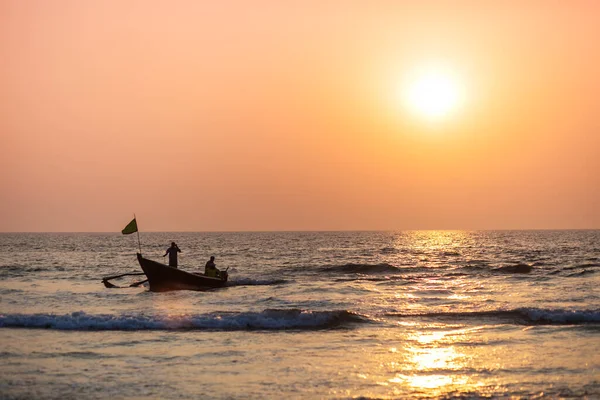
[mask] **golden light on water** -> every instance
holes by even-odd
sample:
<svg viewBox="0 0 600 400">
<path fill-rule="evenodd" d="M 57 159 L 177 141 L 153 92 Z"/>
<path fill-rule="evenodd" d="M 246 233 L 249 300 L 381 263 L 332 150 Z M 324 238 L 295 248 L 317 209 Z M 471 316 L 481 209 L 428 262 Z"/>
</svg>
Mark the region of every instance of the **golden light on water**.
<svg viewBox="0 0 600 400">
<path fill-rule="evenodd" d="M 407 384 L 413 388 L 430 389 L 434 389 L 450 385 L 455 385 L 459 383 L 457 379 L 453 379 L 452 377 L 444 375 L 409 376 L 405 375 L 399 375 L 389 381 L 392 383 L 398 383 Z M 466 383 L 467 379 L 466 377 L 461 377 L 462 384 Z"/>
<path fill-rule="evenodd" d="M 427 265 L 432 272 L 430 276 L 422 278 L 419 282 L 406 284 L 391 292 L 381 291 L 381 302 L 392 307 L 400 301 L 403 305 L 402 310 L 397 312 L 398 319 L 393 322 L 401 331 L 391 331 L 386 336 L 390 343 L 383 352 L 377 352 L 372 361 L 380 365 L 379 373 L 373 376 L 365 375 L 365 379 L 370 379 L 400 398 L 415 396 L 434 397 L 446 396 L 455 393 L 491 393 L 503 384 L 503 378 L 489 375 L 488 371 L 502 367 L 502 361 L 491 366 L 481 364 L 490 356 L 484 353 L 486 347 L 478 345 L 495 339 L 489 337 L 486 325 L 472 325 L 453 320 L 443 321 L 428 318 L 428 306 L 433 299 L 442 302 L 436 311 L 443 312 L 460 311 L 453 308 L 465 298 L 478 297 L 486 298 L 480 293 L 477 281 L 469 283 L 460 273 L 450 279 L 438 276 L 435 272 L 435 266 L 448 264 L 466 248 L 476 248 L 478 244 L 469 231 L 415 231 L 401 233 L 395 237 L 393 247 L 400 249 L 409 247 L 416 253 L 414 265 Z M 408 284 L 411 290 L 406 290 Z"/>
<path fill-rule="evenodd" d="M 419 250 L 430 250 L 428 251 L 439 250 L 447 252 L 452 251 L 455 247 L 464 246 L 466 242 L 472 239 L 472 238 L 468 231 L 454 230 L 432 230 L 428 231 L 413 231 L 407 232 L 407 237 L 401 236 L 397 238 L 395 245 L 400 248 L 403 246 L 408 245 L 413 249 Z"/>
<path fill-rule="evenodd" d="M 394 377 L 387 380 L 386 385 L 398 385 L 407 386 L 414 390 L 418 390 L 434 396 L 441 395 L 455 390 L 466 391 L 469 386 L 479 385 L 466 375 L 458 372 L 467 368 L 468 360 L 467 355 L 460 352 L 457 347 L 445 343 L 463 340 L 468 340 L 463 336 L 473 329 L 460 329 L 458 330 L 436 332 L 430 330 L 424 334 L 407 336 L 407 342 L 415 345 L 403 349 L 403 353 L 406 358 L 404 362 L 399 364 L 401 372 L 396 373 Z M 400 353 L 397 348 L 391 348 L 389 353 L 396 354 Z"/>
<path fill-rule="evenodd" d="M 413 354 L 412 359 L 416 369 L 420 371 L 428 371 L 440 369 L 450 369 L 454 370 L 461 367 L 456 362 L 456 360 L 459 356 L 453 347 L 446 348 L 424 349 L 411 349 Z"/>
<path fill-rule="evenodd" d="M 475 327 L 473 328 L 466 328 L 448 331 L 434 332 L 420 334 L 415 336 L 409 337 L 410 339 L 419 343 L 425 344 L 429 344 L 438 342 L 449 343 L 453 342 L 456 338 L 460 339 L 461 338 L 466 339 L 466 335 L 483 329 L 480 327 Z"/>
</svg>

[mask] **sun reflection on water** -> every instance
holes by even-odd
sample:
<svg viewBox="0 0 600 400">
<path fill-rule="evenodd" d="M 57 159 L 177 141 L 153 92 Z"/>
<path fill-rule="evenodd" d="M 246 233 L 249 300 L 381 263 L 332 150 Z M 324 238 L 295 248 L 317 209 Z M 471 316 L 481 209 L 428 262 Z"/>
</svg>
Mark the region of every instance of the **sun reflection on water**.
<svg viewBox="0 0 600 400">
<path fill-rule="evenodd" d="M 468 342 L 471 334 L 481 329 L 480 327 L 464 328 L 440 331 L 436 331 L 434 326 L 423 325 L 421 331 L 406 335 L 403 348 L 393 347 L 388 348 L 390 355 L 397 357 L 398 361 L 391 361 L 389 365 L 395 372 L 394 376 L 381 384 L 387 386 L 399 386 L 398 389 L 405 388 L 410 388 L 411 392 L 420 392 L 425 393 L 429 396 L 438 396 L 453 392 L 469 392 L 482 385 L 473 375 L 468 375 L 463 372 L 468 370 L 471 361 L 468 355 L 460 351 L 460 347 L 454 344 Z"/>
<path fill-rule="evenodd" d="M 482 256 L 478 253 L 481 245 L 471 231 L 418 231 L 401 233 L 394 237 L 393 247 L 397 252 L 388 251 L 385 261 L 409 270 L 397 286 L 389 283 L 380 285 L 380 308 L 391 309 L 389 322 L 401 331 L 390 330 L 388 338 L 391 344 L 384 351 L 378 352 L 373 361 L 379 363 L 379 374 L 368 376 L 388 393 L 402 397 L 442 397 L 454 394 L 475 393 L 484 394 L 495 388 L 502 381 L 489 373 L 499 368 L 499 364 L 481 363 L 490 357 L 483 346 L 489 339 L 486 326 L 467 323 L 452 318 L 451 313 L 468 313 L 474 310 L 469 306 L 480 299 L 485 300 L 485 292 L 481 292 L 480 283 L 465 272 L 465 266 L 469 266 L 468 260 L 479 260 Z M 418 274 L 418 279 L 412 279 L 411 268 Z M 440 316 L 447 313 L 448 317 Z"/>
<path fill-rule="evenodd" d="M 468 378 L 463 376 L 459 377 L 452 377 L 445 375 L 425 375 L 415 376 L 399 375 L 388 382 L 392 383 L 397 383 L 408 384 L 409 386 L 414 388 L 429 389 L 429 390 L 451 385 L 462 385 L 467 384 Z"/>
<path fill-rule="evenodd" d="M 404 233 L 408 236 L 399 236 L 396 240 L 396 244 L 399 248 L 408 244 L 411 248 L 426 251 L 443 250 L 448 252 L 458 247 L 463 246 L 468 242 L 472 240 L 471 234 L 467 231 L 412 231 Z"/>
</svg>

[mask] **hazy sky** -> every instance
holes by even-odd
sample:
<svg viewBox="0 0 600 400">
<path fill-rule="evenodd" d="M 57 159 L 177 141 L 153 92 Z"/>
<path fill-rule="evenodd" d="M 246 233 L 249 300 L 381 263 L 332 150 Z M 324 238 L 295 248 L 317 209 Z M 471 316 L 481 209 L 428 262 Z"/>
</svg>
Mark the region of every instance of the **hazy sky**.
<svg viewBox="0 0 600 400">
<path fill-rule="evenodd" d="M 0 0 L 0 231 L 120 231 L 136 212 L 141 231 L 452 229 L 600 228 L 600 1 L 256 1 Z M 431 119 L 410 110 L 402 99 L 412 76 L 432 66 L 450 74 L 464 92 L 462 105 L 442 119 Z"/>
</svg>

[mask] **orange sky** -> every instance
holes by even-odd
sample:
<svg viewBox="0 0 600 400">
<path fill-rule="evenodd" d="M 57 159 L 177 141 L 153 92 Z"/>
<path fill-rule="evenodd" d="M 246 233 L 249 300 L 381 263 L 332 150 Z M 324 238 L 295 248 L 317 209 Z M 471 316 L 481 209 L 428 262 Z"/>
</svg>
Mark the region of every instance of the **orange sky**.
<svg viewBox="0 0 600 400">
<path fill-rule="evenodd" d="M 209 1 L 68 1 L 0 0 L 0 231 L 120 231 L 136 212 L 141 230 L 160 231 L 442 229 L 505 229 L 600 228 L 600 3 L 593 1 Z M 467 97 L 463 107 L 443 121 L 428 121 L 405 109 L 397 96 L 409 72 L 429 64 L 448 66 L 459 75 Z"/>
</svg>

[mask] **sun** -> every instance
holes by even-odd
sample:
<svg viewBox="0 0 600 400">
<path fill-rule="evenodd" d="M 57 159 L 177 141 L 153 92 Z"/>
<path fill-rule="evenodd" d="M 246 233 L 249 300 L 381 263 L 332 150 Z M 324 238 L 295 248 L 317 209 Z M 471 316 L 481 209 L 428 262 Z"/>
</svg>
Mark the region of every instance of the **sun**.
<svg viewBox="0 0 600 400">
<path fill-rule="evenodd" d="M 438 120 L 450 116 L 462 106 L 464 99 L 464 91 L 460 79 L 448 70 L 437 68 L 424 68 L 410 75 L 403 85 L 402 91 L 405 105 L 414 113 L 429 120 Z"/>
</svg>

